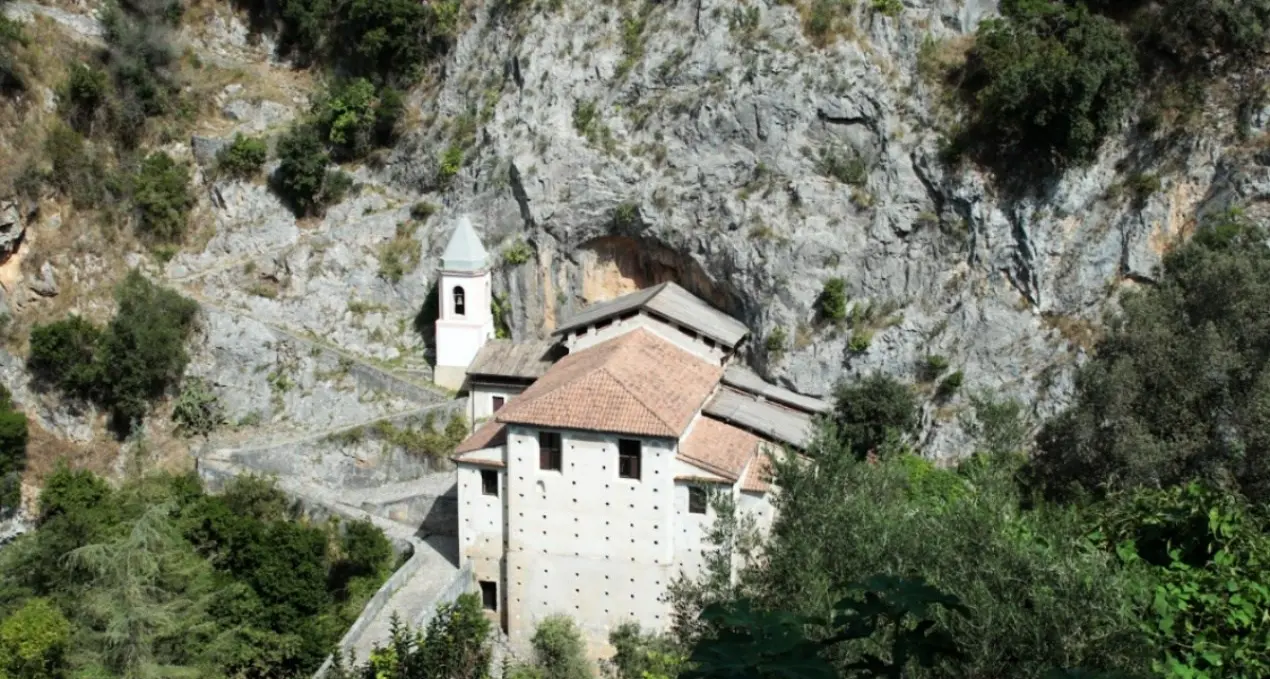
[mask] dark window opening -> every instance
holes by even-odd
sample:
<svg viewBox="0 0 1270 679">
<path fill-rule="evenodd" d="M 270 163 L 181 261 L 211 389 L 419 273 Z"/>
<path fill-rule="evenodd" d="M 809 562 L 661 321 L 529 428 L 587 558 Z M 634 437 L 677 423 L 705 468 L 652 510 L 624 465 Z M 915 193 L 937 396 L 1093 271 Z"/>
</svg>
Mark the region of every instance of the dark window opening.
<svg viewBox="0 0 1270 679">
<path fill-rule="evenodd" d="M 480 471 L 481 477 L 482 491 L 484 495 L 498 496 L 499 490 L 498 472 L 496 470 L 482 469 Z"/>
<path fill-rule="evenodd" d="M 596 331 L 602 330 L 607 327 L 613 323 L 613 319 L 610 318 L 596 323 L 594 327 Z"/>
<path fill-rule="evenodd" d="M 502 408 L 505 403 L 505 398 L 502 396 L 492 396 L 492 411 L 496 413 Z"/>
<path fill-rule="evenodd" d="M 692 514 L 705 514 L 707 507 L 707 494 L 704 488 L 697 486 L 690 486 L 688 489 L 688 511 Z"/>
<path fill-rule="evenodd" d="M 640 480 L 640 472 L 641 444 L 639 440 L 620 439 L 618 443 L 619 455 L 619 477 Z"/>
<path fill-rule="evenodd" d="M 492 581 L 480 581 L 479 583 L 483 607 L 487 610 L 494 611 L 498 611 L 498 605 L 497 584 Z"/>
<path fill-rule="evenodd" d="M 561 434 L 553 432 L 539 432 L 538 436 L 540 453 L 540 470 L 561 471 L 562 467 L 561 440 Z"/>
<path fill-rule="evenodd" d="M 464 299 L 464 287 L 460 286 L 455 286 L 455 316 L 464 316 L 467 311 L 467 303 Z"/>
</svg>

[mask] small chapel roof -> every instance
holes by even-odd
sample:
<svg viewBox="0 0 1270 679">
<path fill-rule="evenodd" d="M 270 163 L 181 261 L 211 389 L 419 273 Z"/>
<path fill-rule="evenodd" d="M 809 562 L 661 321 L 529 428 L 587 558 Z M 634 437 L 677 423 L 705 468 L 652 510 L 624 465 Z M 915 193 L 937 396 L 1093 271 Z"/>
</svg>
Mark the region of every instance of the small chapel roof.
<svg viewBox="0 0 1270 679">
<path fill-rule="evenodd" d="M 488 254 L 467 215 L 462 215 L 458 219 L 442 256 L 442 269 L 447 271 L 464 272 L 483 271 L 488 265 Z"/>
<path fill-rule="evenodd" d="M 454 451 L 455 458 L 477 450 L 502 446 L 506 441 L 506 426 L 495 420 L 488 420 L 470 436 L 458 445 Z"/>
<path fill-rule="evenodd" d="M 594 305 L 565 321 L 554 333 L 560 335 L 630 312 L 646 311 L 683 326 L 731 348 L 736 346 L 750 331 L 744 324 L 707 303 L 673 282 L 667 282 Z"/>
<path fill-rule="evenodd" d="M 476 379 L 487 377 L 520 380 L 534 380 L 544 375 L 554 362 L 558 343 L 550 340 L 530 340 L 519 342 L 503 339 L 494 339 L 487 341 L 477 354 L 467 372 L 468 376 Z"/>
<path fill-rule="evenodd" d="M 722 368 L 705 361 L 647 330 L 640 328 L 562 358 L 519 396 L 507 404 L 497 415 L 498 422 L 670 438 L 680 437 L 722 377 Z"/>
</svg>

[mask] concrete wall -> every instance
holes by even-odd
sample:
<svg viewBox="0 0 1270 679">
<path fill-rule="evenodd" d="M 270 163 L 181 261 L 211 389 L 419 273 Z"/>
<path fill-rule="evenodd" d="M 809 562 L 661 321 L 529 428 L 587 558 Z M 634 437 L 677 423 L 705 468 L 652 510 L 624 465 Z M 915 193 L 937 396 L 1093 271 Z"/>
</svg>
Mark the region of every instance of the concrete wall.
<svg viewBox="0 0 1270 679">
<path fill-rule="evenodd" d="M 592 644 L 592 654 L 605 654 L 608 632 L 623 621 L 637 621 L 643 626 L 660 628 L 668 621 L 669 609 L 657 597 L 677 571 L 674 561 L 673 465 L 675 442 L 642 438 L 642 478 L 638 481 L 618 478 L 617 436 L 562 431 L 562 471 L 539 470 L 537 430 L 515 427 L 509 434 L 508 463 L 508 550 L 507 559 L 508 633 L 514 646 L 524 646 L 540 619 L 558 611 L 573 616 Z"/>
<path fill-rule="evenodd" d="M 500 628 L 506 628 L 504 616 L 508 610 L 506 576 L 505 544 L 508 526 L 508 496 L 505 469 L 462 464 L 458 470 L 459 508 L 458 531 L 461 566 L 470 567 L 476 581 L 496 582 L 499 599 L 497 620 Z M 482 469 L 498 475 L 498 496 L 486 495 L 482 489 Z"/>
<path fill-rule="evenodd" d="M 484 343 L 494 335 L 492 312 L 490 308 L 491 294 L 490 274 L 486 273 L 469 276 L 444 273 L 439 282 L 440 316 L 436 323 L 436 383 L 450 389 L 460 389 L 465 378 L 465 369 L 469 366 Z M 453 290 L 456 286 L 464 289 L 465 313 L 461 316 L 456 313 Z"/>
<path fill-rule="evenodd" d="M 468 397 L 468 418 L 474 427 L 481 422 L 489 419 L 494 414 L 493 407 L 493 397 L 498 396 L 504 398 L 504 406 L 511 402 L 512 398 L 523 392 L 525 387 L 510 385 L 497 385 L 476 383 L 471 385 Z"/>
<path fill-rule="evenodd" d="M 639 328 L 645 328 L 681 348 L 716 364 L 721 364 L 730 353 L 727 348 L 717 344 L 710 346 L 700 336 L 693 338 L 673 325 L 641 313 L 629 318 L 613 322 L 602 328 L 589 327 L 582 335 L 571 334 L 566 341 L 570 352 L 576 352 Z"/>
</svg>

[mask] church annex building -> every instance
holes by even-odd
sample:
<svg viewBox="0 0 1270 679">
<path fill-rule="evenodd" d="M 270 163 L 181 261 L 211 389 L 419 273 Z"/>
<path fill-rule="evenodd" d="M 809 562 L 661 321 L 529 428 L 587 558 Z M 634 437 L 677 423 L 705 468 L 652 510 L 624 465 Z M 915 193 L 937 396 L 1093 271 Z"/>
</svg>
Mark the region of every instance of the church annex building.
<svg viewBox="0 0 1270 679">
<path fill-rule="evenodd" d="M 470 222 L 461 217 L 443 255 L 437 328 L 437 382 L 466 391 L 474 433 L 457 448 L 460 561 L 470 564 L 485 606 L 516 646 L 526 645 L 538 621 L 554 612 L 568 614 L 581 626 L 595 655 L 606 655 L 609 631 L 631 620 L 650 630 L 664 629 L 671 611 L 661 596 L 681 571 L 693 576 L 703 567 L 704 536 L 714 519 L 709 496 L 715 492 L 732 494 L 738 511 L 751 514 L 762 528 L 771 522 L 769 453 L 805 448 L 815 415 L 829 411 L 828 403 L 769 384 L 733 360 L 748 335 L 747 327 L 670 281 L 590 307 L 561 324 L 549 339 L 517 343 L 493 339 L 489 258 Z"/>
</svg>

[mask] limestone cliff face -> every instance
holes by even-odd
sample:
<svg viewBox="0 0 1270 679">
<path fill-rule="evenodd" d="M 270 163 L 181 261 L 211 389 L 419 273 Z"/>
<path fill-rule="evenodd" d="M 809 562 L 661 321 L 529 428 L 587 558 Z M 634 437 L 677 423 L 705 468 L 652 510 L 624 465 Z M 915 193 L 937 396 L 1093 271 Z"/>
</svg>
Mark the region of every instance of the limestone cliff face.
<svg viewBox="0 0 1270 679">
<path fill-rule="evenodd" d="M 1248 132 L 1260 134 L 1270 112 L 1208 113 L 1196 135 L 1164 142 L 1124 134 L 1107 142 L 1098 160 L 1020 198 L 1008 198 L 975 166 L 949 167 L 939 156 L 942 133 L 956 117 L 939 85 L 922 76 L 934 60 L 957 57 L 980 21 L 997 13 L 990 0 L 906 0 L 898 16 L 887 16 L 861 1 L 828 45 L 814 46 L 805 35 L 804 17 L 793 3 L 695 0 L 616 4 L 567 1 L 506 13 L 500 3 L 472 3 L 457 47 L 411 95 L 411 123 L 397 148 L 352 171 L 364 187 L 321 219 L 299 222 L 261 185 L 199 179 L 210 238 L 154 272 L 229 313 L 245 315 L 401 371 L 420 367 L 424 342 L 410 329 L 433 279 L 452 218 L 467 212 L 499 261 L 494 287 L 510 301 L 509 323 L 516 338 L 543 334 L 578 307 L 670 278 L 741 318 L 754 332 L 746 360 L 773 379 L 802 392 L 825 396 L 837 380 L 878 370 L 916 381 L 923 356 L 939 353 L 965 374 L 965 387 L 949 401 L 928 403 L 925 432 L 929 452 L 943 456 L 968 452 L 969 395 L 982 390 L 1022 400 L 1042 419 L 1065 404 L 1073 371 L 1119 288 L 1149 280 L 1165 248 L 1192 228 L 1198 212 L 1237 203 L 1255 208 L 1270 189 L 1265 159 L 1242 149 Z M 233 132 L 277 131 L 303 109 L 307 81 L 270 57 L 268 41 L 254 43 L 229 7 L 213 4 L 182 39 L 217 68 L 252 68 L 215 98 L 219 113 L 193 140 L 172 149 L 204 164 Z M 827 278 L 842 277 L 871 342 L 851 347 L 852 330 L 818 324 L 814 306 Z M 1137 205 L 1119 189 L 1128 175 L 1158 172 L 1162 188 Z M 463 170 L 444 188 L 438 182 L 439 158 L 450 145 L 465 146 Z M 413 233 L 398 229 L 419 200 L 442 208 Z M 382 274 L 393 241 L 410 247 L 400 279 Z M 770 355 L 762 345 L 778 330 L 786 336 L 784 353 Z M 215 382 L 219 365 L 209 353 L 195 364 Z"/>
<path fill-rule="evenodd" d="M 825 395 L 839 378 L 880 370 L 911 380 L 923 355 L 940 353 L 965 372 L 967 391 L 987 389 L 1034 404 L 1040 418 L 1061 406 L 1070 389 L 1071 368 L 1121 282 L 1148 280 L 1164 249 L 1191 226 L 1196 211 L 1264 194 L 1226 138 L 1235 124 L 1216 115 L 1205 136 L 1167 147 L 1127 136 L 1109 141 L 1096 165 L 1075 171 L 1021 200 L 1000 197 L 989 178 L 973 167 L 950 168 L 940 160 L 941 92 L 920 76 L 924 60 L 966 44 L 979 21 L 995 13 L 995 2 L 908 0 L 898 18 L 857 6 L 852 23 L 832 45 L 817 49 L 805 38 L 798 8 L 785 4 L 682 0 L 653 4 L 637 41 L 622 35 L 638 8 L 575 4 L 512 22 L 492 19 L 480 11 L 446 65 L 446 78 L 424 105 L 424 119 L 438 121 L 401 144 L 383 174 L 401 188 L 431 189 L 439 149 L 449 142 L 442 122 L 496 102 L 480 127 L 477 150 L 445 202 L 448 211 L 470 211 L 493 243 L 523 237 L 535 247 L 533 260 L 501 269 L 498 283 L 517 302 L 512 326 L 518 336 L 548 331 L 557 317 L 588 302 L 671 277 L 743 319 L 754 332 L 750 360 L 769 376 L 802 392 Z M 868 350 L 850 351 L 850 332 L 816 327 L 814 303 L 828 277 L 844 277 L 853 304 L 881 309 Z M 959 397 L 929 413 L 929 441 L 940 455 L 966 452 L 958 421 L 967 399 Z M 1118 183 L 1133 172 L 1159 172 L 1163 187 L 1140 207 L 1115 196 Z M 825 175 L 821 155 L 863 158 L 868 175 L 855 187 Z M 779 327 L 790 338 L 785 356 L 768 358 L 760 346 Z"/>
</svg>

